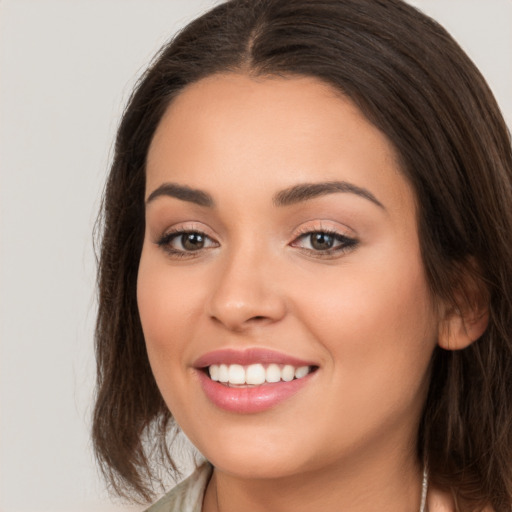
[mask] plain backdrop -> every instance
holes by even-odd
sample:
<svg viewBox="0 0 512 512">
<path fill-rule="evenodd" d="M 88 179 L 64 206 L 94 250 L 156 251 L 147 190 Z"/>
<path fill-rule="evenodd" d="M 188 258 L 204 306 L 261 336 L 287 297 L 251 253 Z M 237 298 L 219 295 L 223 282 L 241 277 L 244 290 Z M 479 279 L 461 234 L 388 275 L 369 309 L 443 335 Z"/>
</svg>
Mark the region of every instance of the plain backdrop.
<svg viewBox="0 0 512 512">
<path fill-rule="evenodd" d="M 141 510 L 110 502 L 95 467 L 89 437 L 91 402 L 94 384 L 93 331 L 95 312 L 95 263 L 92 246 L 92 231 L 111 154 L 113 138 L 124 104 L 135 81 L 153 54 L 178 28 L 216 2 L 209 0 L 4 0 L 0 2 L 0 440 L 0 512 L 57 512 Z M 512 0 L 414 0 L 414 4 L 443 23 L 467 51 L 486 76 L 511 127 L 512 121 Z"/>
</svg>

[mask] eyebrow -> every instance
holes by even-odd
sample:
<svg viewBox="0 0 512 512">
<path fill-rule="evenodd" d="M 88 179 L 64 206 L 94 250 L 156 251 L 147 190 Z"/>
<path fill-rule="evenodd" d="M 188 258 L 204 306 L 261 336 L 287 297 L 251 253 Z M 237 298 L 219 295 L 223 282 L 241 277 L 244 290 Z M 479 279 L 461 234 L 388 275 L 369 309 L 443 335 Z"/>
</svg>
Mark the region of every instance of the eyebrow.
<svg viewBox="0 0 512 512">
<path fill-rule="evenodd" d="M 353 193 L 372 202 L 384 210 L 386 210 L 383 204 L 368 190 L 345 181 L 327 181 L 329 182 L 299 184 L 285 189 L 274 195 L 273 200 L 274 206 L 281 207 L 289 206 L 329 194 L 338 193 Z M 208 193 L 204 191 L 175 183 L 164 183 L 152 192 L 146 200 L 146 205 L 162 196 L 173 197 L 183 201 L 190 202 L 205 207 L 213 208 L 215 204 L 213 197 Z"/>
<path fill-rule="evenodd" d="M 368 190 L 345 181 L 329 181 L 327 182 L 296 185 L 281 191 L 274 196 L 273 203 L 276 206 L 288 206 L 318 197 L 335 193 L 353 193 L 372 202 L 384 210 L 387 210 L 382 203 Z"/>
<path fill-rule="evenodd" d="M 215 203 L 211 195 L 201 190 L 191 188 L 187 186 L 173 183 L 164 183 L 152 192 L 146 200 L 146 204 L 148 204 L 157 198 L 163 196 L 173 197 L 183 201 L 194 203 L 200 206 L 209 207 L 214 207 Z"/>
</svg>

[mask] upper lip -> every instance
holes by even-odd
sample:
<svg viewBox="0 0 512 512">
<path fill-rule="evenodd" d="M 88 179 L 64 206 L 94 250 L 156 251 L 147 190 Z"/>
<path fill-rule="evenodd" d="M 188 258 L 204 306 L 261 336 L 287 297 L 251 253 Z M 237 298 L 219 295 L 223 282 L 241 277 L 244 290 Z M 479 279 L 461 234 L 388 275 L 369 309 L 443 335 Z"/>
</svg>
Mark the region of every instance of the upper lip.
<svg viewBox="0 0 512 512">
<path fill-rule="evenodd" d="M 272 350 L 261 348 L 252 348 L 241 350 L 228 348 L 209 352 L 199 357 L 192 365 L 197 368 L 204 368 L 216 364 L 238 364 L 244 366 L 260 363 L 261 364 L 276 364 L 291 365 L 296 367 L 309 366 L 315 366 L 315 363 Z"/>
</svg>

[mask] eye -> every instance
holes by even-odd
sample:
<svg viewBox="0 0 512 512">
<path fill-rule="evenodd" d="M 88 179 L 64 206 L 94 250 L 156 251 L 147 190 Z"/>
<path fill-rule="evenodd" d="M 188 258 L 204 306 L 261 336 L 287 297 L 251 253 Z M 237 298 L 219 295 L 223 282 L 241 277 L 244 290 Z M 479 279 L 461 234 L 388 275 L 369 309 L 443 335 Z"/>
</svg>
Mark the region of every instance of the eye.
<svg viewBox="0 0 512 512">
<path fill-rule="evenodd" d="M 291 245 L 305 250 L 311 253 L 322 255 L 333 255 L 344 252 L 356 246 L 358 241 L 336 232 L 321 230 L 323 231 L 311 231 L 303 234 L 294 240 Z"/>
<path fill-rule="evenodd" d="M 158 240 L 157 245 L 163 248 L 171 254 L 185 256 L 189 253 L 192 253 L 213 247 L 217 247 L 219 244 L 204 233 L 197 231 L 191 231 L 177 230 L 164 235 Z"/>
</svg>

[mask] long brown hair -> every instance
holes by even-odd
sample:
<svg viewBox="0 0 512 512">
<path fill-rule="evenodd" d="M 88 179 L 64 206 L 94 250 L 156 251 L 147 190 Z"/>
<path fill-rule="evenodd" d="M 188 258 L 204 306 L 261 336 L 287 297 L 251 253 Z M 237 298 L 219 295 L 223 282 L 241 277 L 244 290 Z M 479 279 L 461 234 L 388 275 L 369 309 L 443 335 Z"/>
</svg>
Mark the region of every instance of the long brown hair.
<svg viewBox="0 0 512 512">
<path fill-rule="evenodd" d="M 490 503 L 497 512 L 511 511 L 512 503 L 512 158 L 510 137 L 492 93 L 475 66 L 441 26 L 401 0 L 233 0 L 220 5 L 191 23 L 162 49 L 135 89 L 120 125 L 98 225 L 101 239 L 98 279 L 99 307 L 96 332 L 97 392 L 93 430 L 94 448 L 104 473 L 119 493 L 133 491 L 144 499 L 150 499 L 156 459 L 173 469 L 167 441 L 174 422 L 156 386 L 148 361 L 136 301 L 137 272 L 144 233 L 145 162 L 149 144 L 167 106 L 184 87 L 214 73 L 234 71 L 252 75 L 311 76 L 323 80 L 349 97 L 390 140 L 400 157 L 402 171 L 415 191 L 418 207 L 418 226 L 423 260 L 433 296 L 463 309 L 462 298 L 469 297 L 468 283 L 477 283 L 488 302 L 490 323 L 482 338 L 461 351 L 434 350 L 431 383 L 418 436 L 418 456 L 428 461 L 431 483 L 452 490 L 462 510 L 476 510 Z"/>
</svg>

